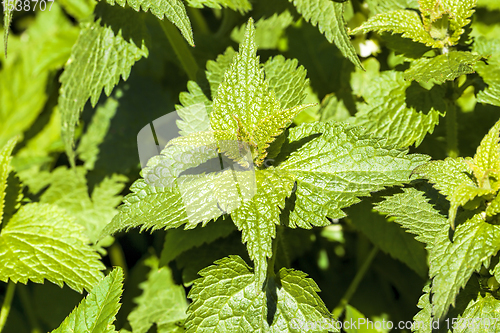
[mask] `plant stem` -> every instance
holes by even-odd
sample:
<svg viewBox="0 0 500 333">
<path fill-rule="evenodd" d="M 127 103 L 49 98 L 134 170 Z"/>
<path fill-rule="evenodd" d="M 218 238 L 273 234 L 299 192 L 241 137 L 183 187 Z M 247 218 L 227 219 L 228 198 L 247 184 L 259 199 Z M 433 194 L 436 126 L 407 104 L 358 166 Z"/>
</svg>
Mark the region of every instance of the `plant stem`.
<svg viewBox="0 0 500 333">
<path fill-rule="evenodd" d="M 185 72 L 187 73 L 189 80 L 196 81 L 196 75 L 198 70 L 198 66 L 190 50 L 180 32 L 176 29 L 174 25 L 167 20 L 162 20 L 164 21 L 159 21 L 162 28 L 173 49 Z"/>
<path fill-rule="evenodd" d="M 112 266 L 118 266 L 122 268 L 124 273 L 125 278 L 127 275 L 127 266 L 123 250 L 120 244 L 115 240 L 115 242 L 109 247 L 108 252 L 109 256 Z"/>
<path fill-rule="evenodd" d="M 337 306 L 332 312 L 333 318 L 338 319 L 351 299 L 354 294 L 376 255 L 378 252 L 378 247 L 375 246 L 368 255 L 363 264 L 356 274 L 356 275 L 342 298 Z"/>
<path fill-rule="evenodd" d="M 43 332 L 38 321 L 34 311 L 31 305 L 32 303 L 32 298 L 28 290 L 27 291 L 27 286 L 23 285 L 20 285 L 18 289 L 19 289 L 19 295 L 25 312 L 31 327 L 31 333 L 41 333 Z"/>
<path fill-rule="evenodd" d="M 455 158 L 459 156 L 458 141 L 458 136 L 457 113 L 457 108 L 455 103 L 450 102 L 448 105 L 448 108 L 446 116 L 447 143 L 447 153 L 449 157 Z"/>
<path fill-rule="evenodd" d="M 0 313 L 0 332 L 2 331 L 6 323 L 10 310 L 15 290 L 16 284 L 10 280 L 8 284 L 6 293 L 5 297 Z"/>
</svg>

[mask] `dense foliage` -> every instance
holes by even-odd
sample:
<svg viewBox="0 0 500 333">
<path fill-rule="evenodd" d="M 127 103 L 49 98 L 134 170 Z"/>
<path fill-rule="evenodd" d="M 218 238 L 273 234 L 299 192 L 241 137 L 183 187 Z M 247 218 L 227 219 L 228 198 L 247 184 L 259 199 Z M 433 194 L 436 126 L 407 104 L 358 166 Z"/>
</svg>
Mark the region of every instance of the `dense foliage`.
<svg viewBox="0 0 500 333">
<path fill-rule="evenodd" d="M 496 0 L 105 0 L 7 1 L 3 2 L 5 53 L 0 56 L 0 269 L 1 288 L 0 332 L 349 332 L 500 332 L 500 2 Z M 137 142 L 138 132 L 159 117 L 177 110 L 181 135 L 161 145 L 161 151 L 141 170 Z M 232 160 L 241 170 L 196 174 L 191 171 L 212 158 Z M 379 325 L 340 328 L 339 323 L 368 320 Z"/>
</svg>

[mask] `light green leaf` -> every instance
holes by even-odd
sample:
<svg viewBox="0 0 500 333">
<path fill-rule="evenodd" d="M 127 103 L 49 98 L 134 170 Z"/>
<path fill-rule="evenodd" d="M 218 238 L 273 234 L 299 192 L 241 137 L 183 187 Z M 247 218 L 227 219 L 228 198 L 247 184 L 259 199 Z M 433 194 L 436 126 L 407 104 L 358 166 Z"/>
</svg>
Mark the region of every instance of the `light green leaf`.
<svg viewBox="0 0 500 333">
<path fill-rule="evenodd" d="M 113 324 L 116 315 L 121 305 L 119 302 L 122 293 L 123 279 L 123 273 L 121 267 L 115 267 L 111 273 L 99 282 L 79 305 L 71 313 L 58 328 L 50 333 L 82 332 L 91 333 L 108 333 L 115 332 L 115 328 Z"/>
<path fill-rule="evenodd" d="M 264 79 L 264 70 L 259 63 L 259 59 L 256 55 L 255 30 L 252 18 L 248 22 L 244 41 L 241 45 L 238 53 L 234 57 L 231 65 L 224 75 L 224 81 L 219 85 L 211 114 L 211 127 L 216 131 L 227 131 L 235 134 L 239 140 L 247 142 L 254 150 L 252 154 L 257 166 L 261 165 L 266 156 L 269 145 L 291 122 L 297 114 L 308 106 L 299 106 L 295 105 L 291 108 L 282 110 L 274 92 L 270 89 L 268 81 Z"/>
<path fill-rule="evenodd" d="M 363 68 L 354 48 L 350 41 L 346 28 L 346 24 L 343 15 L 345 4 L 328 0 L 288 0 L 294 4 L 298 12 L 303 16 L 305 20 L 309 22 L 314 26 L 318 26 L 320 32 L 324 34 L 330 43 L 334 42 L 344 56 L 350 60 L 355 65 L 359 68 Z"/>
<path fill-rule="evenodd" d="M 380 330 L 377 330 L 375 325 L 381 327 L 382 323 L 378 323 L 374 322 L 367 318 L 359 311 L 355 308 L 350 305 L 346 305 L 346 312 L 344 322 L 347 323 L 356 323 L 353 325 L 348 325 L 343 329 L 347 333 L 380 333 Z"/>
<path fill-rule="evenodd" d="M 371 31 L 384 32 L 401 33 L 402 37 L 409 38 L 416 42 L 419 42 L 432 47 L 443 47 L 436 41 L 435 41 L 424 27 L 418 12 L 407 10 L 397 10 L 395 11 L 385 12 L 372 17 L 361 25 L 352 31 L 352 35 L 361 32 L 366 33 Z"/>
<path fill-rule="evenodd" d="M 257 21 L 255 25 L 256 29 L 256 43 L 259 49 L 278 49 L 280 41 L 285 32 L 285 29 L 293 23 L 293 17 L 288 10 L 286 10 L 278 15 L 277 13 L 267 18 L 262 18 Z M 245 31 L 245 25 L 235 28 L 231 33 L 231 38 L 238 43 L 243 42 Z"/>
<path fill-rule="evenodd" d="M 403 193 L 399 193 L 385 198 L 385 200 L 375 205 L 375 210 L 387 215 L 389 217 L 394 217 L 396 222 L 405 228 L 409 232 L 416 235 L 415 239 L 425 244 L 428 251 L 432 250 L 436 235 L 447 223 L 447 219 L 437 211 L 425 196 L 424 193 L 413 188 L 405 188 Z"/>
<path fill-rule="evenodd" d="M 497 253 L 500 248 L 500 227 L 489 223 L 484 220 L 481 213 L 480 212 L 457 226 L 451 243 L 449 237 L 448 228 L 444 227 L 436 237 L 436 241 L 430 255 L 430 270 L 429 274 L 432 279 L 433 277 L 432 290 L 433 295 L 432 300 L 434 317 L 438 319 L 442 318 L 448 310 L 449 306 L 455 304 L 455 298 L 460 289 L 464 287 L 474 271 L 479 271 L 482 264 L 489 262 L 491 256 Z"/>
<path fill-rule="evenodd" d="M 283 150 L 291 152 L 290 157 L 277 168 L 288 171 L 296 178 L 297 184 L 296 198 L 294 210 L 290 213 L 290 227 L 299 227 L 308 229 L 313 226 L 324 226 L 330 224 L 326 217 L 339 218 L 345 216 L 341 209 L 357 203 L 360 196 L 369 196 L 370 192 L 382 190 L 387 186 L 399 185 L 408 182 L 411 170 L 425 162 L 428 158 L 422 155 L 407 155 L 406 151 L 386 146 L 383 140 L 376 139 L 362 134 L 362 129 L 338 123 L 311 123 L 301 125 L 290 130 L 289 143 Z"/>
<path fill-rule="evenodd" d="M 489 131 L 487 135 L 483 138 L 478 148 L 474 157 L 474 164 L 481 169 L 485 173 L 489 170 L 495 170 L 500 173 L 500 119 Z"/>
<path fill-rule="evenodd" d="M 497 193 L 497 195 L 490 203 L 486 210 L 486 214 L 489 218 L 490 217 L 500 214 L 500 197 Z"/>
<path fill-rule="evenodd" d="M 416 60 L 408 70 L 406 70 L 404 75 L 406 80 L 412 80 L 428 82 L 431 81 L 441 84 L 447 81 L 452 81 L 465 74 L 474 73 L 474 65 L 483 58 L 482 57 L 469 52 L 459 51 L 451 51 L 451 52 L 437 56 L 433 58 L 423 58 Z"/>
<path fill-rule="evenodd" d="M 460 186 L 464 184 L 474 187 L 476 185 L 472 179 L 468 175 L 471 170 L 463 158 L 447 158 L 442 161 L 433 161 L 423 165 L 415 169 L 414 173 L 421 175 L 430 181 L 438 191 L 444 195 L 450 201 L 456 189 Z"/>
<path fill-rule="evenodd" d="M 280 214 L 285 205 L 285 199 L 290 196 L 294 184 L 294 180 L 287 172 L 283 172 L 279 170 L 269 168 L 264 170 L 256 170 L 256 181 L 257 187 L 255 195 L 249 200 L 243 202 L 231 215 L 235 225 L 242 231 L 242 241 L 247 244 L 248 253 L 255 264 L 255 269 L 257 277 L 257 281 L 261 283 L 266 276 L 267 263 L 267 259 L 272 256 L 272 240 L 276 235 L 276 225 L 280 223 Z"/>
<path fill-rule="evenodd" d="M 195 106 L 198 108 L 198 105 L 202 104 L 205 106 L 207 114 L 210 114 L 212 110 L 212 101 L 208 99 L 208 98 L 203 92 L 201 88 L 197 83 L 193 81 L 189 81 L 187 85 L 188 92 L 181 92 L 179 96 L 179 100 L 182 105 L 176 105 L 177 112 L 183 108 L 187 108 Z M 204 124 L 203 126 L 200 127 L 206 127 Z M 197 110 L 197 112 L 202 110 Z M 180 125 L 182 126 L 186 124 Z"/>
<path fill-rule="evenodd" d="M 175 326 L 176 322 L 183 321 L 186 317 L 187 303 L 185 291 L 183 287 L 175 284 L 170 268 L 166 266 L 159 268 L 157 257 L 151 257 L 146 260 L 145 264 L 151 268 L 146 281 L 142 282 L 139 286 L 142 290 L 142 294 L 134 300 L 138 306 L 127 316 L 134 333 L 146 333 L 154 323 L 157 327 L 170 325 Z"/>
<path fill-rule="evenodd" d="M 117 212 L 115 208 L 121 201 L 122 197 L 119 194 L 123 189 L 126 177 L 118 175 L 114 175 L 107 177 L 99 184 L 95 186 L 91 197 L 89 197 L 86 176 L 86 170 L 81 167 L 70 169 L 63 167 L 59 167 L 51 174 L 51 186 L 41 195 L 41 202 L 55 205 L 66 210 L 70 214 L 74 217 L 77 223 L 85 227 L 85 232 L 92 243 L 96 243 L 103 229 L 112 219 Z"/>
<path fill-rule="evenodd" d="M 303 102 L 306 96 L 306 89 L 309 84 L 309 80 L 306 78 L 307 72 L 303 66 L 298 66 L 298 61 L 295 59 L 291 60 L 279 55 L 269 59 L 264 65 L 264 70 L 270 87 L 275 93 L 277 98 L 280 102 L 282 109 L 286 109 L 291 108 L 300 104 Z"/>
<path fill-rule="evenodd" d="M 70 15 L 74 17 L 78 20 L 81 21 L 86 18 L 87 18 L 92 14 L 96 4 L 96 0 L 59 0 L 58 2 Z"/>
<path fill-rule="evenodd" d="M 186 107 L 177 109 L 177 115 L 182 119 L 176 121 L 177 127 L 180 129 L 179 134 L 183 136 L 198 132 L 206 131 L 210 131 L 210 122 L 206 106 L 203 102 Z"/>
<path fill-rule="evenodd" d="M 418 0 L 367 0 L 366 2 L 369 8 L 371 13 L 376 14 L 380 14 L 380 13 L 411 8 L 414 9 L 418 9 L 419 5 Z"/>
<path fill-rule="evenodd" d="M 426 284 L 423 289 L 423 295 L 419 299 L 417 307 L 421 309 L 413 318 L 413 323 L 423 323 L 411 331 L 418 333 L 432 333 L 432 327 L 431 325 L 433 321 L 432 314 L 432 305 L 430 300 L 431 296 L 430 293 L 431 289 L 430 284 Z"/>
<path fill-rule="evenodd" d="M 89 170 L 93 170 L 100 151 L 99 146 L 103 141 L 110 127 L 111 121 L 115 114 L 119 105 L 118 100 L 112 97 L 109 97 L 104 104 L 99 106 L 96 110 L 88 127 L 86 132 L 81 139 L 76 152 L 84 163 L 85 168 Z"/>
<path fill-rule="evenodd" d="M 0 236 L 0 260 L 3 264 L 0 274 L 0 280 L 26 283 L 30 280 L 37 283 L 42 283 L 46 279 L 62 287 L 63 283 L 80 292 L 85 288 L 88 292 L 103 277 L 101 270 L 105 268 L 101 262 L 98 254 L 88 245 L 88 239 L 84 235 L 83 227 L 76 224 L 74 220 L 61 209 L 52 205 L 32 203 L 22 207 L 10 220 L 8 224 L 2 228 Z"/>
<path fill-rule="evenodd" d="M 126 4 L 137 11 L 141 10 L 146 12 L 150 10 L 156 16 L 162 21 L 165 17 L 177 27 L 191 46 L 194 46 L 193 34 L 190 21 L 183 3 L 182 0 L 107 0 L 108 3 L 112 5 L 118 4 L 124 8 Z"/>
<path fill-rule="evenodd" d="M 476 95 L 479 102 L 500 106 L 500 48 L 498 39 L 487 39 L 481 36 L 480 36 L 474 40 L 473 51 L 488 57 L 487 64 L 483 62 L 478 62 L 476 66 L 477 73 L 480 75 L 488 86 L 485 90 L 481 91 Z"/>
<path fill-rule="evenodd" d="M 492 193 L 491 189 L 478 188 L 477 186 L 471 186 L 467 184 L 464 184 L 457 187 L 454 192 L 451 198 L 450 203 L 449 215 L 448 220 L 453 230 L 454 226 L 454 222 L 456 217 L 457 211 L 460 206 L 463 206 L 477 197 L 480 197 Z"/>
<path fill-rule="evenodd" d="M 0 225 L 2 224 L 5 205 L 5 199 L 7 183 L 8 175 L 9 177 L 10 167 L 11 155 L 15 145 L 18 139 L 14 138 L 9 140 L 5 146 L 1 148 L 0 153 Z"/>
<path fill-rule="evenodd" d="M 497 332 L 500 328 L 500 324 L 498 321 L 500 314 L 500 303 L 494 296 L 489 293 L 483 294 L 479 293 L 476 299 L 471 300 L 464 312 L 457 319 L 453 328 L 453 333 L 470 333 L 493 332 Z"/>
<path fill-rule="evenodd" d="M 207 61 L 206 68 L 206 76 L 209 83 L 211 91 L 212 99 L 215 99 L 217 95 L 217 90 L 221 82 L 223 81 L 225 72 L 230 66 L 236 53 L 232 47 L 228 47 L 223 54 L 217 56 L 217 58 L 215 61 L 211 60 Z"/>
<path fill-rule="evenodd" d="M 189 230 L 177 229 L 170 230 L 165 237 L 165 240 L 160 259 L 160 265 L 162 266 L 166 265 L 180 254 L 192 248 L 211 243 L 218 239 L 223 238 L 227 236 L 236 230 L 234 225 L 230 219 L 225 219 L 216 223 L 209 223 L 203 227 L 199 226 L 194 229 Z"/>
<path fill-rule="evenodd" d="M 392 144 L 403 149 L 413 144 L 418 147 L 428 133 L 432 133 L 436 125 L 438 125 L 440 116 L 444 116 L 447 108 L 443 103 L 444 90 L 439 87 L 435 87 L 429 91 L 419 86 L 411 86 L 410 82 L 405 81 L 401 72 L 390 71 L 383 73 L 379 76 L 371 79 L 371 84 L 363 92 L 364 103 L 357 104 L 359 110 L 354 119 L 354 124 L 364 127 L 366 132 L 378 137 L 387 138 L 387 144 Z"/>
<path fill-rule="evenodd" d="M 494 0 L 477 0 L 477 6 L 480 7 L 485 7 L 489 9 L 490 10 L 500 10 L 500 4 L 498 1 Z"/>
<path fill-rule="evenodd" d="M 60 79 L 61 83 L 61 89 L 58 103 L 62 117 L 62 132 L 66 150 L 71 162 L 74 163 L 73 145 L 75 129 L 81 111 L 89 98 L 93 106 L 95 106 L 104 87 L 106 95 L 110 95 L 114 86 L 119 83 L 120 77 L 126 80 L 134 63 L 149 54 L 144 41 L 144 35 L 140 36 L 142 45 L 138 45 L 128 40 L 131 36 L 125 35 L 128 30 L 124 26 L 116 36 L 113 27 L 100 20 L 84 24 L 77 41 L 73 48 L 71 56 Z M 123 11 L 114 9 L 109 15 L 117 15 L 131 26 L 137 25 L 137 33 L 142 34 L 144 29 L 142 19 Z"/>
<path fill-rule="evenodd" d="M 250 268 L 239 256 L 231 256 L 215 262 L 215 265 L 207 267 L 198 273 L 203 277 L 196 281 L 188 296 L 194 300 L 188 308 L 187 332 L 315 332 L 337 331 L 331 326 L 331 315 L 317 293 L 319 289 L 315 282 L 302 272 L 283 268 L 275 276 L 268 279 L 264 291 Z M 266 319 L 270 310 L 275 309 L 270 328 Z M 327 327 L 320 327 L 306 324 L 325 322 Z"/>
<path fill-rule="evenodd" d="M 252 9 L 252 6 L 249 0 L 187 0 L 188 5 L 192 7 L 198 8 L 202 8 L 203 6 L 217 9 L 221 9 L 223 7 L 229 8 L 233 10 L 236 10 L 243 14 L 244 13 Z"/>
</svg>

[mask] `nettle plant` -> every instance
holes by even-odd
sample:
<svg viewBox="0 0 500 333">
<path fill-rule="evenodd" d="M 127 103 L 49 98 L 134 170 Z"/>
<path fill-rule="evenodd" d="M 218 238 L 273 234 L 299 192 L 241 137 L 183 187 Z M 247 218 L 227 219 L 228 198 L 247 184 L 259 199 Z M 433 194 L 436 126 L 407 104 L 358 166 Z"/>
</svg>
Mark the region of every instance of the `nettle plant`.
<svg viewBox="0 0 500 333">
<path fill-rule="evenodd" d="M 139 332 L 215 332 L 341 332 L 339 321 L 394 321 L 393 325 L 365 331 L 440 332 L 498 331 L 500 308 L 500 222 L 500 38 L 500 6 L 496 0 L 344 1 L 320 0 L 260 1 L 234 0 L 100 0 L 55 1 L 51 11 L 14 15 L 14 7 L 4 6 L 6 53 L 0 60 L 0 280 L 7 282 L 0 317 L 0 330 L 19 332 Z M 136 137 L 141 127 L 175 108 L 178 112 L 180 136 L 169 141 L 139 174 Z M 201 173 L 194 170 L 212 158 L 230 160 L 238 169 Z M 88 294 L 82 299 L 66 289 L 52 289 L 44 280 Z M 412 320 L 420 325 L 397 327 L 396 320 Z M 11 20 L 15 23 L 7 57 L 7 40 Z M 205 73 L 198 67 L 206 62 Z"/>
</svg>

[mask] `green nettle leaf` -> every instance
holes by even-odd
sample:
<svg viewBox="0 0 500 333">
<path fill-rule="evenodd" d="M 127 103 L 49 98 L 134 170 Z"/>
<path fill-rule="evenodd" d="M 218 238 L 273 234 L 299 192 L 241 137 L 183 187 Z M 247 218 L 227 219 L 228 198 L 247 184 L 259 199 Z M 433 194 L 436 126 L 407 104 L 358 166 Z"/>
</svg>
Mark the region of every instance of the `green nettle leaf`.
<svg viewBox="0 0 500 333">
<path fill-rule="evenodd" d="M 449 158 L 444 161 L 433 161 L 416 169 L 415 172 L 421 174 L 426 178 L 450 201 L 449 218 L 450 225 L 453 229 L 457 210 L 459 206 L 463 206 L 472 201 L 477 197 L 487 197 L 493 195 L 500 189 L 500 183 L 498 180 L 500 173 L 500 121 L 498 121 L 483 139 L 475 154 L 474 159 Z M 489 210 L 490 214 L 494 212 L 495 206 Z M 470 177 L 471 173 L 475 178 Z"/>
<path fill-rule="evenodd" d="M 319 289 L 315 282 L 302 272 L 283 268 L 275 276 L 269 277 L 263 290 L 261 285 L 256 282 L 256 277 L 249 266 L 239 256 L 231 256 L 215 262 L 215 265 L 208 267 L 199 272 L 202 277 L 196 281 L 188 296 L 193 300 L 188 309 L 188 317 L 186 321 L 187 332 L 316 332 L 338 331 L 332 326 L 331 314 L 317 294 Z M 318 323 L 324 323 L 324 327 L 318 327 Z"/>
<path fill-rule="evenodd" d="M 249 0 L 186 0 L 189 6 L 197 8 L 202 8 L 203 6 L 218 9 L 224 7 L 239 11 L 240 13 L 244 13 L 252 9 L 252 6 Z"/>
<path fill-rule="evenodd" d="M 432 305 L 430 299 L 431 297 L 430 292 L 431 288 L 428 283 L 423 289 L 424 294 L 420 297 L 418 302 L 417 307 L 421 309 L 413 318 L 414 323 L 420 323 L 413 332 L 422 333 L 432 333 Z"/>
<path fill-rule="evenodd" d="M 242 231 L 242 240 L 247 246 L 250 257 L 254 261 L 256 274 L 259 282 L 262 282 L 266 275 L 267 263 L 267 258 L 272 256 L 272 240 L 276 235 L 276 227 L 280 222 L 280 214 L 285 205 L 285 198 L 290 196 L 294 185 L 294 179 L 286 172 L 271 168 L 264 170 L 256 170 L 256 193 L 251 200 L 244 201 L 240 207 L 234 211 L 231 215 L 235 225 Z"/>
<path fill-rule="evenodd" d="M 440 116 L 444 116 L 447 106 L 443 102 L 444 90 L 439 87 L 435 87 L 429 91 L 424 89 L 413 89 L 410 82 L 405 81 L 401 72 L 389 71 L 381 74 L 377 77 L 371 79 L 371 84 L 363 93 L 364 103 L 357 104 L 359 110 L 354 119 L 354 123 L 365 128 L 366 132 L 387 139 L 387 143 L 403 148 L 414 144 L 418 147 L 428 133 L 432 133 L 439 120 Z"/>
<path fill-rule="evenodd" d="M 476 69 L 478 73 L 489 87 L 484 90 L 479 92 L 477 98 L 479 102 L 500 106 L 500 47 L 497 39 L 491 39 L 489 40 L 481 36 L 475 39 L 473 46 L 473 50 L 481 55 L 488 56 L 487 64 L 483 62 L 478 62 Z"/>
<path fill-rule="evenodd" d="M 108 97 L 121 77 L 126 80 L 134 63 L 143 57 L 147 57 L 148 52 L 143 38 L 140 46 L 135 44 L 137 40 L 129 41 L 129 36 L 124 36 L 123 30 L 115 34 L 113 27 L 99 19 L 95 22 L 84 24 L 77 41 L 73 48 L 71 56 L 60 79 L 61 83 L 61 89 L 58 103 L 62 117 L 62 132 L 66 150 L 71 162 L 74 163 L 74 156 L 73 147 L 75 127 L 79 119 L 79 115 L 89 98 L 94 107 L 98 101 L 103 88 Z M 139 26 L 139 32 L 143 25 L 142 18 L 129 15 L 121 18 L 133 27 L 134 23 Z M 123 15 L 122 10 L 114 15 Z"/>
<path fill-rule="evenodd" d="M 14 138 L 9 140 L 5 146 L 0 150 L 0 226 L 3 220 L 3 216 L 5 205 L 5 199 L 7 183 L 8 175 L 9 177 L 10 167 L 11 155 L 17 140 Z"/>
<path fill-rule="evenodd" d="M 433 295 L 432 300 L 434 317 L 438 319 L 442 318 L 450 306 L 455 304 L 455 298 L 460 289 L 464 287 L 474 271 L 478 271 L 483 264 L 488 264 L 491 256 L 495 255 L 500 249 L 500 227 L 485 221 L 482 213 L 478 213 L 463 223 L 457 226 L 453 238 L 452 243 L 449 238 L 448 227 L 443 228 L 436 238 L 434 246 L 430 255 L 430 277 L 433 278 L 432 287 L 432 291 Z"/>
<path fill-rule="evenodd" d="M 306 78 L 307 72 L 303 66 L 298 66 L 298 61 L 295 59 L 285 59 L 283 56 L 279 55 L 269 59 L 264 65 L 264 71 L 269 82 L 269 86 L 275 93 L 281 104 L 281 108 L 286 109 L 291 108 L 303 102 L 306 96 L 306 89 L 309 84 L 309 80 Z"/>
<path fill-rule="evenodd" d="M 270 89 L 269 84 L 264 78 L 264 70 L 259 64 L 259 59 L 256 55 L 257 48 L 255 42 L 255 28 L 250 18 L 247 28 L 244 41 L 240 47 L 238 54 L 234 56 L 231 66 L 224 74 L 224 79 L 217 89 L 217 95 L 213 103 L 213 110 L 211 114 L 211 126 L 213 130 L 227 131 L 235 134 L 239 140 L 245 141 L 254 149 L 253 154 L 256 165 L 260 166 L 266 156 L 269 145 L 292 121 L 298 113 L 311 105 L 301 105 L 282 110 L 279 102 L 274 91 Z"/>
<path fill-rule="evenodd" d="M 436 235 L 447 223 L 447 219 L 440 214 L 433 206 L 425 196 L 424 193 L 413 188 L 405 188 L 403 193 L 399 193 L 386 198 L 375 206 L 375 210 L 387 215 L 389 217 L 394 217 L 396 222 L 405 228 L 409 232 L 416 235 L 415 239 L 425 244 L 428 251 L 432 251 Z"/>
<path fill-rule="evenodd" d="M 379 32 L 390 31 L 393 33 L 401 33 L 403 37 L 410 38 L 414 41 L 436 48 L 447 48 L 458 43 L 466 25 L 470 23 L 470 17 L 473 13 L 477 0 L 425 0 L 419 1 L 421 16 L 416 12 L 409 10 L 396 10 L 382 13 L 372 17 L 361 26 L 353 30 L 353 33 L 375 31 Z"/>
<path fill-rule="evenodd" d="M 440 47 L 440 45 L 435 41 L 424 27 L 419 14 L 414 11 L 404 10 L 395 10 L 397 11 L 385 12 L 372 17 L 361 25 L 353 30 L 352 35 L 361 32 L 366 33 L 371 31 L 384 32 L 389 32 L 402 34 L 402 37 L 409 38 L 416 42 L 419 42 L 432 47 Z"/>
<path fill-rule="evenodd" d="M 223 54 L 217 56 L 217 58 L 215 61 L 211 60 L 207 61 L 206 68 L 206 76 L 209 83 L 211 91 L 212 99 L 215 99 L 217 95 L 217 90 L 221 82 L 223 81 L 225 72 L 230 66 L 236 53 L 236 52 L 232 47 L 228 47 Z"/>
<path fill-rule="evenodd" d="M 73 219 L 58 207 L 46 204 L 31 203 L 24 206 L 10 219 L 7 225 L 2 228 L 0 235 L 0 260 L 3 264 L 0 273 L 0 280 L 26 283 L 30 280 L 37 283 L 42 283 L 46 279 L 61 286 L 65 283 L 71 288 L 80 292 L 85 288 L 88 292 L 103 276 L 101 270 L 105 268 L 95 250 L 87 245 L 88 240 L 84 235 L 83 227 L 75 223 Z"/>
<path fill-rule="evenodd" d="M 372 192 L 381 190 L 388 186 L 398 185 L 408 182 L 411 171 L 429 159 L 423 155 L 407 155 L 406 151 L 385 145 L 385 140 L 377 139 L 362 133 L 362 129 L 344 124 L 334 123 L 312 123 L 302 125 L 290 130 L 289 145 L 299 145 L 300 147 L 291 153 L 288 159 L 276 168 L 290 172 L 297 182 L 296 199 L 293 210 L 290 214 L 289 226 L 309 229 L 313 226 L 324 226 L 330 224 L 326 217 L 335 218 L 340 218 L 346 215 L 341 209 L 359 202 L 359 197 L 368 196 Z M 285 152 L 290 147 L 284 147 Z M 307 142 L 300 146 L 303 141 Z"/>
<path fill-rule="evenodd" d="M 158 267 L 158 259 L 155 257 L 151 257 L 146 260 L 145 264 L 149 266 L 151 270 L 146 281 L 139 285 L 143 292 L 140 296 L 135 299 L 137 307 L 127 316 L 134 333 L 146 333 L 154 323 L 157 325 L 159 331 L 161 331 L 162 327 L 175 326 L 177 322 L 182 321 L 186 318 L 186 311 L 188 307 L 184 287 L 175 284 L 169 267 Z"/>
<path fill-rule="evenodd" d="M 461 333 L 478 332 L 497 332 L 500 327 L 498 320 L 500 313 L 500 303 L 494 296 L 489 293 L 483 295 L 479 292 L 477 299 L 471 300 L 467 307 L 461 315 L 457 319 L 455 323 L 453 332 Z"/>
<path fill-rule="evenodd" d="M 115 332 L 115 328 L 113 324 L 115 317 L 121 306 L 119 302 L 123 291 L 123 273 L 121 267 L 115 267 L 114 270 L 98 283 L 86 297 L 70 314 L 57 329 L 54 330 L 50 333 L 80 332 L 97 333 L 110 333 Z"/>
<path fill-rule="evenodd" d="M 432 80 L 440 85 L 446 81 L 452 81 L 462 75 L 467 74 L 474 73 L 474 65 L 484 57 L 477 55 L 475 55 L 469 52 L 459 51 L 451 51 L 451 52 L 437 56 L 433 58 L 422 58 L 413 62 L 413 63 L 410 69 L 406 70 L 404 75 L 406 80 L 412 80 L 428 82 Z"/>
<path fill-rule="evenodd" d="M 267 18 L 262 18 L 257 21 L 255 25 L 256 29 L 256 38 L 255 36 L 256 43 L 259 49 L 275 49 L 279 47 L 280 41 L 285 32 L 285 29 L 293 23 L 293 17 L 288 10 L 286 10 L 278 15 L 277 13 Z M 240 44 L 243 41 L 246 27 L 244 25 L 235 28 L 231 33 L 231 38 Z"/>
<path fill-rule="evenodd" d="M 52 171 L 50 187 L 42 194 L 40 202 L 44 203 L 53 204 L 64 209 L 75 218 L 77 223 L 85 227 L 85 232 L 92 243 L 96 243 L 101 232 L 117 212 L 115 208 L 120 203 L 122 198 L 119 194 L 123 189 L 126 177 L 119 175 L 114 175 L 107 177 L 99 184 L 95 186 L 91 196 L 89 196 L 86 178 L 86 170 L 81 167 L 77 167 L 74 169 L 66 169 L 64 166 Z"/>
<path fill-rule="evenodd" d="M 184 37 L 189 42 L 190 46 L 194 46 L 193 34 L 190 21 L 183 3 L 182 0 L 106 0 L 109 4 L 114 5 L 116 3 L 123 7 L 127 5 L 137 11 L 142 10 L 146 12 L 149 10 L 162 21 L 165 17 L 178 27 Z"/>
<path fill-rule="evenodd" d="M 350 41 L 346 28 L 346 24 L 343 15 L 345 5 L 346 4 L 329 0 L 288 0 L 293 3 L 299 13 L 303 16 L 305 20 L 309 22 L 314 26 L 318 26 L 320 32 L 324 34 L 330 43 L 334 42 L 341 52 L 346 57 L 354 64 L 361 69 L 362 66 L 354 48 Z"/>
</svg>

